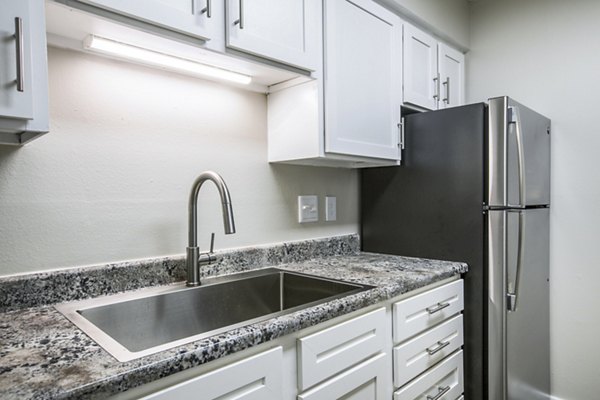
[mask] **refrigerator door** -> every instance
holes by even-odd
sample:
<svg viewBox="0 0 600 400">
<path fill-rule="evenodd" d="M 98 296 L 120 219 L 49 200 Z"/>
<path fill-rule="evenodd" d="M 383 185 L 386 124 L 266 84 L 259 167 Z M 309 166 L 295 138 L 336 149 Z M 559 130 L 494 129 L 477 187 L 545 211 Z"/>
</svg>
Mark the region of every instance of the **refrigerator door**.
<svg viewBox="0 0 600 400">
<path fill-rule="evenodd" d="M 549 281 L 549 208 L 538 208 L 524 210 L 501 210 L 489 212 L 489 254 L 488 339 L 489 356 L 488 360 L 489 400 L 550 400 Z"/>
<path fill-rule="evenodd" d="M 489 206 L 524 208 L 522 207 L 550 204 L 550 120 L 513 100 L 507 97 L 489 99 L 488 132 L 488 178 L 487 201 Z"/>
<path fill-rule="evenodd" d="M 382 253 L 467 262 L 470 271 L 465 275 L 465 398 L 475 400 L 484 399 L 484 363 L 483 356 L 485 293 L 483 286 L 484 279 L 485 217 L 482 212 L 485 188 L 485 104 L 482 103 L 408 115 L 405 120 L 405 153 L 402 167 L 369 168 L 361 170 L 361 237 L 363 250 Z"/>
</svg>

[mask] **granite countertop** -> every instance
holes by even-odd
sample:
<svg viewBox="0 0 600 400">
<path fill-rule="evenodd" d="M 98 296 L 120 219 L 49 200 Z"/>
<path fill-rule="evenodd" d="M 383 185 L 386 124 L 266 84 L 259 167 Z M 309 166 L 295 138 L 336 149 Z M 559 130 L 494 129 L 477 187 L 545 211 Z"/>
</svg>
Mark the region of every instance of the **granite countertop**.
<svg viewBox="0 0 600 400">
<path fill-rule="evenodd" d="M 467 264 L 358 252 L 355 242 L 348 247 L 347 243 L 333 251 L 319 252 L 320 258 L 308 259 L 293 256 L 291 262 L 276 264 L 278 268 L 371 285 L 375 288 L 279 317 L 237 329 L 128 362 L 117 361 L 49 304 L 0 312 L 0 399 L 79 399 L 102 398 L 152 381 L 311 326 L 385 300 L 426 285 L 467 271 Z M 7 283 L 14 291 L 15 279 Z M 295 253 L 287 246 L 284 254 Z M 349 240 L 358 240 L 352 235 Z M 226 273 L 233 271 L 223 268 Z"/>
</svg>

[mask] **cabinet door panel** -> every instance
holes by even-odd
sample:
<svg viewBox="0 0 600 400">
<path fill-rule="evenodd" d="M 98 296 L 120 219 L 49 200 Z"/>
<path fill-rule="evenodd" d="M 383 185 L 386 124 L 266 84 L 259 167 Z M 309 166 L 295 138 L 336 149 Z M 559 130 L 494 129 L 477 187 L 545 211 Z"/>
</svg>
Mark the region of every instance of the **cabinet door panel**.
<svg viewBox="0 0 600 400">
<path fill-rule="evenodd" d="M 280 400 L 282 396 L 282 362 L 283 352 L 281 346 L 226 366 L 145 397 L 142 400 L 167 400 L 171 399 L 186 400 L 196 400 L 200 398 L 204 400 Z"/>
<path fill-rule="evenodd" d="M 318 62 L 318 52 L 320 37 L 321 1 L 311 0 L 227 0 L 227 46 L 242 51 L 308 70 L 315 70 Z"/>
<path fill-rule="evenodd" d="M 343 373 L 336 376 L 322 384 L 298 396 L 298 400 L 383 400 L 385 397 L 385 385 L 389 383 L 386 377 L 389 373 L 389 366 L 387 360 L 386 354 L 380 354 L 350 369 Z"/>
<path fill-rule="evenodd" d="M 30 5 L 30 0 L 1 0 L 0 5 L 0 117 L 7 117 L 25 119 L 33 119 L 33 114 L 32 60 L 32 47 L 33 43 L 31 34 Z M 17 90 L 18 63 L 17 56 L 16 17 L 20 20 L 22 25 L 21 46 L 23 64 L 21 68 L 23 80 L 23 86 L 22 91 Z"/>
<path fill-rule="evenodd" d="M 460 52 L 442 43 L 438 44 L 438 58 L 441 86 L 441 93 L 440 108 L 445 108 L 464 104 L 464 55 Z"/>
<path fill-rule="evenodd" d="M 416 337 L 393 349 L 394 369 L 394 385 L 398 388 L 422 372 L 431 367 L 463 345 L 463 320 L 462 315 L 460 315 Z"/>
<path fill-rule="evenodd" d="M 405 23 L 404 33 L 404 102 L 419 106 L 424 108 L 433 110 L 438 108 L 439 81 L 437 71 L 437 42 L 433 37 L 418 29 Z"/>
<path fill-rule="evenodd" d="M 219 7 L 218 0 L 126 0 L 79 0 L 86 3 L 137 19 L 207 40 L 210 40 L 218 29 L 223 29 L 223 8 Z M 207 7 L 210 3 L 210 17 Z"/>
<path fill-rule="evenodd" d="M 413 336 L 438 324 L 456 314 L 460 312 L 464 309 L 464 299 L 463 290 L 464 282 L 462 279 L 398 302 L 393 305 L 393 331 L 394 343 L 397 344 Z"/>
<path fill-rule="evenodd" d="M 327 152 L 387 159 L 399 159 L 398 145 L 402 83 L 401 42 L 402 22 L 398 17 L 371 1 L 359 0 L 340 0 L 325 2 L 325 131 Z"/>
<path fill-rule="evenodd" d="M 385 309 L 382 308 L 298 340 L 298 388 L 303 390 L 383 350 L 385 346 L 385 325 L 386 316 Z"/>
<path fill-rule="evenodd" d="M 449 399 L 462 398 L 464 384 L 463 365 L 463 352 L 459 351 L 441 362 L 433 368 L 415 379 L 394 393 L 394 400 L 428 400 L 436 396 L 440 396 L 440 399 Z M 439 392 L 445 392 L 441 396 Z"/>
</svg>

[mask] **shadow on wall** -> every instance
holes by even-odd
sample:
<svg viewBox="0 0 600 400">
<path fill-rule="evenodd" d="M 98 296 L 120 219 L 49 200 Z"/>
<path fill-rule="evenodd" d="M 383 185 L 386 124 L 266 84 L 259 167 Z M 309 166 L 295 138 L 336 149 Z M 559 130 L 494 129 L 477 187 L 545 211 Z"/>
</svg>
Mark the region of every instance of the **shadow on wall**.
<svg viewBox="0 0 600 400">
<path fill-rule="evenodd" d="M 9 175 L 9 171 L 10 167 L 9 167 L 17 156 L 19 151 L 23 151 L 25 149 L 20 146 L 4 145 L 0 145 L 0 177 L 5 173 Z M 0 195 L 3 193 L 0 189 Z M 0 178 L 0 183 L 2 181 Z"/>
</svg>

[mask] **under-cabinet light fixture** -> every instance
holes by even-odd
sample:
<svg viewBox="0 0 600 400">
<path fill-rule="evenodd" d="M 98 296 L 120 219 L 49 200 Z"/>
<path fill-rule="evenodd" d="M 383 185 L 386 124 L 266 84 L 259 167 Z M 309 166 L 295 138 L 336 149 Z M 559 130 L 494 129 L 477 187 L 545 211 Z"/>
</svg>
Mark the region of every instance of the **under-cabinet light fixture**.
<svg viewBox="0 0 600 400">
<path fill-rule="evenodd" d="M 250 76 L 191 60 L 174 56 L 132 45 L 93 35 L 88 35 L 83 42 L 84 49 L 91 51 L 105 54 L 119 58 L 126 59 L 149 65 L 156 66 L 185 73 L 220 79 L 246 85 L 250 83 L 252 79 Z"/>
</svg>

